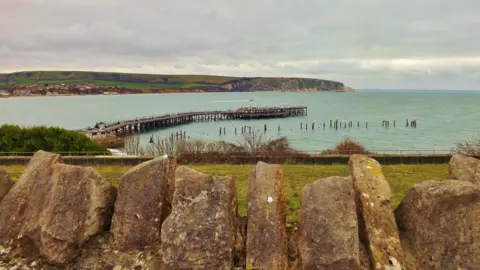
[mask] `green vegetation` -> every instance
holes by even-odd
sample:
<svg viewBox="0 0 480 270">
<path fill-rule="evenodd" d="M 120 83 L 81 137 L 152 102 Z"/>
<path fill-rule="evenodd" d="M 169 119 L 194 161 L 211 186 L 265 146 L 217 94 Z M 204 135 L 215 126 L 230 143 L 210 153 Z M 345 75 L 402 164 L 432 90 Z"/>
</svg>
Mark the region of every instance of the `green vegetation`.
<svg viewBox="0 0 480 270">
<path fill-rule="evenodd" d="M 61 71 L 33 71 L 31 72 L 21 72 L 9 74 L 0 74 L 0 84 L 11 86 L 16 85 L 41 84 L 80 84 L 82 83 L 108 86 L 109 85 L 113 86 L 117 85 L 124 88 L 137 89 L 154 89 L 177 88 L 181 89 L 198 87 L 203 86 L 215 86 L 232 80 L 239 79 L 235 77 L 196 75 L 166 75 L 144 74 L 117 73 L 97 72 Z"/>
<path fill-rule="evenodd" d="M 287 221 L 292 222 L 297 221 L 298 213 L 300 206 L 300 199 L 304 185 L 314 182 L 318 179 L 333 176 L 348 176 L 348 165 L 283 165 L 284 175 L 284 192 L 287 203 Z M 387 165 L 383 166 L 383 172 L 393 192 L 392 207 L 396 208 L 407 192 L 415 184 L 427 180 L 442 180 L 448 178 L 448 164 L 419 164 L 417 165 Z M 191 167 L 203 173 L 219 175 L 230 175 L 235 180 L 239 205 L 239 213 L 246 216 L 246 203 L 248 184 L 248 173 L 255 165 L 192 165 Z M 118 186 L 120 177 L 131 167 L 123 166 L 94 166 L 95 169 L 114 185 Z M 23 172 L 25 166 L 8 166 L 4 168 L 12 177 L 15 181 Z"/>
<path fill-rule="evenodd" d="M 44 127 L 44 126 L 24 128 L 14 125 L 2 125 L 0 128 L 0 152 L 35 152 L 39 150 L 58 152 L 77 152 L 76 154 L 82 154 L 78 152 L 92 152 L 107 154 L 110 154 L 106 147 L 91 140 L 86 136 L 77 132 L 55 127 Z"/>
</svg>

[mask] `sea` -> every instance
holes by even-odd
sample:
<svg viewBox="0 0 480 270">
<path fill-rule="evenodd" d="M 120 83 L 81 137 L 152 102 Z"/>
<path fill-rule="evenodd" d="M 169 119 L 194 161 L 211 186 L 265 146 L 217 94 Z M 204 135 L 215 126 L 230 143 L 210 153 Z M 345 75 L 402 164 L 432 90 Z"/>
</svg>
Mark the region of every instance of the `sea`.
<svg viewBox="0 0 480 270">
<path fill-rule="evenodd" d="M 243 107 L 290 106 L 308 106 L 308 114 L 304 116 L 276 119 L 244 120 L 228 120 L 193 123 L 142 133 L 140 137 L 143 144 L 147 144 L 151 136 L 162 138 L 181 131 L 191 138 L 214 141 L 223 140 L 236 143 L 244 141 L 240 131 L 243 126 L 249 126 L 262 131 L 267 124 L 267 131 L 263 136 L 268 139 L 286 136 L 295 149 L 311 153 L 316 153 L 328 148 L 332 148 L 344 138 L 349 138 L 364 145 L 367 149 L 381 153 L 449 153 L 457 143 L 480 136 L 480 91 L 390 90 L 359 90 L 353 93 L 307 92 L 251 92 L 229 93 L 188 93 L 92 96 L 72 96 L 5 98 L 0 99 L 0 124 L 15 124 L 23 126 L 36 126 L 40 125 L 57 126 L 69 129 L 79 129 L 94 125 L 98 122 L 111 122 L 172 113 L 212 110 L 228 110 Z M 342 122 L 353 122 L 353 127 L 333 129 L 329 127 L 330 120 Z M 407 121 L 416 120 L 416 129 L 405 125 Z M 220 135 L 219 128 L 225 128 L 226 134 Z M 383 126 L 382 121 L 390 121 L 389 127 Z"/>
</svg>

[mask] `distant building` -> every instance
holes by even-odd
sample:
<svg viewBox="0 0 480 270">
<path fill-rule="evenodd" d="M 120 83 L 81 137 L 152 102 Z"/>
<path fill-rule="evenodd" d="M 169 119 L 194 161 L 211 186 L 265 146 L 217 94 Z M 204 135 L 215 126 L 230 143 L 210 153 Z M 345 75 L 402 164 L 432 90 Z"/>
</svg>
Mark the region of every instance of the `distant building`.
<svg viewBox="0 0 480 270">
<path fill-rule="evenodd" d="M 13 93 L 15 95 L 20 95 L 18 96 L 27 95 L 31 95 L 31 91 L 27 90 L 23 90 L 17 89 L 18 90 L 14 90 Z"/>
<path fill-rule="evenodd" d="M 9 96 L 10 94 L 10 93 L 4 90 L 0 90 L 0 96 Z"/>
</svg>

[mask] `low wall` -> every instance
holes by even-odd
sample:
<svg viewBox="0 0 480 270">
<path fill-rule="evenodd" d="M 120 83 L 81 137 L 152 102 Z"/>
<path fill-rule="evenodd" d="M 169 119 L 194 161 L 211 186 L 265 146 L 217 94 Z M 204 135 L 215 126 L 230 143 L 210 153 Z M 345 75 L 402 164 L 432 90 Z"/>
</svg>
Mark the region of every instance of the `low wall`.
<svg viewBox="0 0 480 270">
<path fill-rule="evenodd" d="M 311 156 L 286 155 L 252 156 L 220 155 L 185 155 L 178 158 L 178 164 L 255 164 L 260 161 L 271 163 L 294 164 L 317 164 L 321 165 L 342 164 L 348 164 L 349 155 L 333 155 Z M 125 157 L 103 156 L 62 156 L 63 159 L 66 164 L 77 165 L 105 165 L 128 166 L 134 166 L 146 161 L 153 159 L 153 157 L 143 156 L 145 157 Z M 452 156 L 451 154 L 438 154 L 436 155 L 369 155 L 383 165 L 394 164 L 447 164 Z M 32 157 L 26 156 L 9 156 L 7 157 L 0 157 L 0 165 L 8 166 L 11 165 L 26 165 Z M 480 155 L 476 155 L 475 158 L 480 158 Z"/>
</svg>

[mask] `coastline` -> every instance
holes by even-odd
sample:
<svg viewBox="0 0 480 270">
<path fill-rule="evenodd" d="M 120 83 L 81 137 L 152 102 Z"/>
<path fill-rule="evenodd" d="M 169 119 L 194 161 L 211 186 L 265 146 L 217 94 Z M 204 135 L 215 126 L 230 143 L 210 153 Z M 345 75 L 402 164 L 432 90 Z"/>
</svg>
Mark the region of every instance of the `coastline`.
<svg viewBox="0 0 480 270">
<path fill-rule="evenodd" d="M 68 94 L 46 95 L 18 95 L 0 96 L 0 99 L 19 98 L 28 98 L 49 97 L 65 97 L 70 96 L 74 97 L 91 96 L 112 96 L 139 95 L 143 95 L 166 94 L 175 94 L 206 93 L 246 93 L 239 91 L 218 91 L 214 92 L 200 91 L 167 91 L 163 92 L 158 92 L 128 93 L 119 93 L 106 95 L 104 94 L 85 94 L 81 95 L 77 94 Z M 283 93 L 288 92 L 295 93 L 302 92 L 309 93 L 313 92 L 330 93 L 351 93 L 356 91 L 336 90 L 325 90 L 321 91 L 313 89 L 304 89 L 302 90 L 271 90 L 249 91 L 253 93 L 258 92 L 274 92 L 278 93 L 283 92 Z"/>
</svg>

